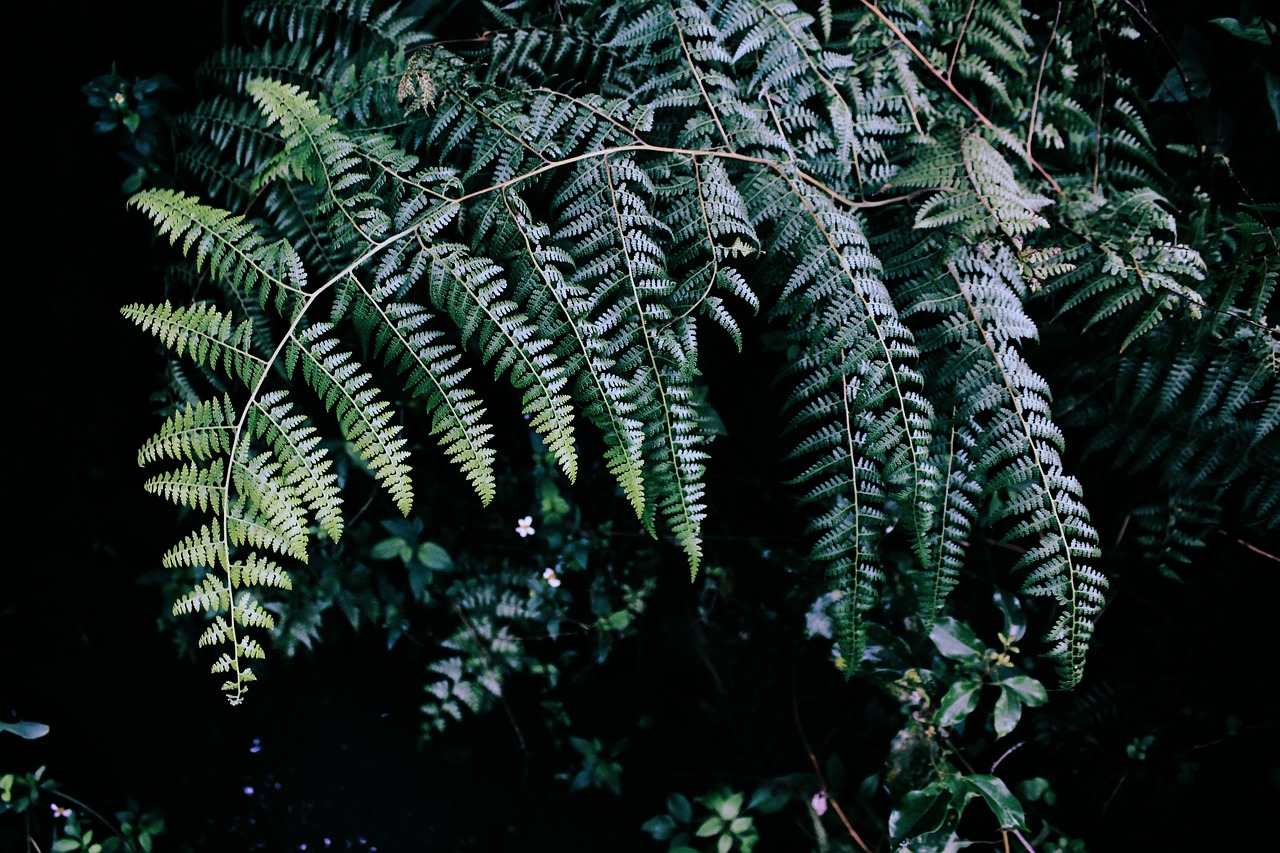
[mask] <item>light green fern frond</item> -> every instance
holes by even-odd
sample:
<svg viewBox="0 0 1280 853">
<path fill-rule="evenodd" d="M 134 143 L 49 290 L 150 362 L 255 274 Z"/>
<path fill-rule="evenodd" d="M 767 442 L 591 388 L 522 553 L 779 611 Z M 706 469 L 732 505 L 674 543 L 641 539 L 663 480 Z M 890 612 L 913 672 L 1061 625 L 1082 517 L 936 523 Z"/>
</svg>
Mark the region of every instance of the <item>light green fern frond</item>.
<svg viewBox="0 0 1280 853">
<path fill-rule="evenodd" d="M 407 514 L 413 503 L 413 490 L 401 426 L 393 422 L 394 410 L 386 400 L 381 398 L 379 389 L 369 386 L 371 377 L 349 351 L 338 350 L 340 339 L 332 334 L 332 325 L 319 323 L 297 333 L 290 341 L 286 354 L 286 369 L 290 376 L 299 368 L 303 379 L 336 417 L 352 452 L 365 461 L 378 481 L 388 492 L 401 512 Z"/>
<path fill-rule="evenodd" d="M 167 302 L 159 306 L 130 305 L 121 309 L 122 315 L 158 338 L 179 357 L 187 356 L 198 365 L 223 370 L 230 376 L 251 385 L 260 380 L 267 363 L 253 352 L 253 328 L 247 320 L 235 326 L 232 315 L 222 313 L 210 304 L 199 304 L 189 307 L 173 306 Z"/>
<path fill-rule="evenodd" d="M 257 297 L 259 303 L 265 306 L 273 298 L 277 310 L 286 313 L 285 306 L 293 298 L 304 294 L 307 280 L 305 270 L 295 250 L 285 240 L 268 244 L 250 222 L 243 217 L 201 203 L 199 199 L 174 190 L 147 190 L 132 196 L 128 204 L 144 212 L 151 219 L 159 234 L 168 236 L 172 245 L 182 241 L 183 254 L 194 257 L 197 271 L 207 266 L 211 275 Z"/>
</svg>

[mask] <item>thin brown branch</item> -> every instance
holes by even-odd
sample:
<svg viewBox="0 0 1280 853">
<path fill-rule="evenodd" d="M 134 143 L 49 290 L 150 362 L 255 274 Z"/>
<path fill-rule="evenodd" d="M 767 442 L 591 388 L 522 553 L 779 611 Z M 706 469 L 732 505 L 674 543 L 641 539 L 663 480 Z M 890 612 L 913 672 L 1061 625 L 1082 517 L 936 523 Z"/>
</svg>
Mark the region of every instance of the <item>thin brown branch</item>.
<svg viewBox="0 0 1280 853">
<path fill-rule="evenodd" d="M 950 81 L 962 46 L 969 22 L 976 4 L 976 0 L 970 0 L 969 6 L 958 35 L 946 73 L 946 79 Z"/>
<path fill-rule="evenodd" d="M 807 756 L 813 767 L 821 789 L 850 836 L 864 853 L 872 853 L 871 849 L 861 838 L 854 828 L 837 801 L 831 794 L 819 762 L 809 742 L 802 723 L 798 706 L 798 700 L 793 689 L 792 696 L 793 714 L 797 731 Z"/>
<path fill-rule="evenodd" d="M 894 34 L 924 65 L 928 71 L 932 74 L 987 127 L 994 128 L 994 124 L 982 111 L 963 95 L 945 74 L 930 62 L 916 46 L 884 13 L 873 0 L 861 0 L 862 4 L 880 19 Z M 1029 158 L 1030 165 L 1048 182 L 1059 196 L 1065 197 L 1065 194 L 1054 178 L 1033 158 Z"/>
<path fill-rule="evenodd" d="M 1032 149 L 1035 132 L 1039 98 L 1041 93 L 1044 73 L 1050 51 L 1056 36 L 1062 11 L 1062 3 L 1059 1 L 1050 35 L 1045 45 L 1041 60 L 1034 93 L 1026 139 L 1026 155 L 1029 161 L 1034 161 Z"/>
<path fill-rule="evenodd" d="M 1252 552 L 1266 558 L 1280 563 L 1280 556 L 1275 555 L 1256 546 L 1239 537 L 1235 537 L 1223 529 L 1219 528 L 1217 532 L 1228 537 L 1233 538 L 1236 542 Z"/>
</svg>

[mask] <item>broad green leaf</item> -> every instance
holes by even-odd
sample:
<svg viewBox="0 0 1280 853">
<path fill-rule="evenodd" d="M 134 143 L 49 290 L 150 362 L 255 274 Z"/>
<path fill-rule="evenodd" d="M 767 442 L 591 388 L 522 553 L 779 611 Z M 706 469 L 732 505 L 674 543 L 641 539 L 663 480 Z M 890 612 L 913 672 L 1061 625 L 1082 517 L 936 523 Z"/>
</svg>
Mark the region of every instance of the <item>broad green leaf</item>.
<svg viewBox="0 0 1280 853">
<path fill-rule="evenodd" d="M 443 547 L 433 542 L 425 542 L 418 546 L 416 557 L 418 561 L 432 570 L 443 571 L 451 570 L 454 566 L 451 556 Z"/>
<path fill-rule="evenodd" d="M 728 821 L 738 816 L 741 811 L 745 801 L 745 793 L 738 792 L 722 800 L 716 807 L 716 812 L 723 820 Z"/>
<path fill-rule="evenodd" d="M 1026 629 L 1026 621 L 1024 611 L 1018 597 L 1003 590 L 996 589 L 994 596 L 994 601 L 1003 614 L 1004 620 L 1003 635 L 1009 639 L 1010 643 L 1015 643 L 1025 635 Z"/>
<path fill-rule="evenodd" d="M 790 796 L 785 790 L 781 790 L 770 785 L 764 785 L 757 789 L 753 794 L 746 807 L 747 811 L 756 811 L 763 814 L 775 813 L 785 806 L 790 800 Z"/>
<path fill-rule="evenodd" d="M 611 614 L 604 622 L 610 630 L 625 630 L 631 623 L 633 618 L 630 612 L 625 610 L 620 610 Z"/>
<path fill-rule="evenodd" d="M 677 822 L 688 824 L 692 819 L 692 807 L 688 798 L 681 794 L 677 793 L 672 793 L 668 795 L 667 806 L 668 811 Z"/>
<path fill-rule="evenodd" d="M 23 721 L 24 722 L 10 723 L 0 722 L 0 731 L 8 731 L 22 738 L 30 740 L 42 737 L 50 731 L 49 725 L 37 722 Z"/>
<path fill-rule="evenodd" d="M 698 828 L 695 834 L 699 837 L 710 837 L 720 834 L 724 826 L 724 822 L 720 817 L 713 816 L 706 819 Z"/>
<path fill-rule="evenodd" d="M 1025 819 L 1023 809 L 1020 802 L 999 777 L 988 775 L 973 775 L 964 777 L 964 781 L 973 792 L 979 794 L 985 800 L 996 816 L 1002 828 L 1025 830 Z"/>
<path fill-rule="evenodd" d="M 923 790 L 911 791 L 904 795 L 899 806 L 892 811 L 889 821 L 889 833 L 892 838 L 901 839 L 930 832 L 942 827 L 946 819 L 952 797 L 952 793 L 934 784 Z"/>
<path fill-rule="evenodd" d="M 979 694 L 982 684 L 978 681 L 961 681 L 953 684 L 939 704 L 939 713 L 936 721 L 938 725 L 949 726 L 960 722 L 964 719 L 976 708 L 979 698 Z"/>
<path fill-rule="evenodd" d="M 930 636 L 941 654 L 949 658 L 963 662 L 976 663 L 982 659 L 985 646 L 967 625 L 948 615 L 938 619 L 931 632 Z"/>
<path fill-rule="evenodd" d="M 370 554 L 373 559 L 408 559 L 412 554 L 412 550 L 404 539 L 399 537 L 393 537 L 374 544 L 370 550 Z"/>
<path fill-rule="evenodd" d="M 1045 704 L 1048 700 L 1048 694 L 1046 689 L 1040 681 L 1029 676 L 1023 675 L 1016 675 L 1004 679 L 999 683 L 1004 687 L 1017 694 L 1022 703 L 1030 707 L 1038 707 Z"/>
<path fill-rule="evenodd" d="M 1246 40 L 1266 45 L 1271 44 L 1271 37 L 1261 18 L 1256 18 L 1246 26 L 1235 18 L 1224 17 L 1211 19 L 1211 23 L 1216 24 L 1234 36 Z"/>
<path fill-rule="evenodd" d="M 431 574 L 427 568 L 419 563 L 415 562 L 411 562 L 408 567 L 408 572 L 410 588 L 414 598 L 420 600 L 422 598 Z"/>
<path fill-rule="evenodd" d="M 1003 738 L 1013 731 L 1022 716 L 1022 703 L 1017 693 L 1002 685 L 994 709 L 994 725 L 997 738 Z"/>
</svg>

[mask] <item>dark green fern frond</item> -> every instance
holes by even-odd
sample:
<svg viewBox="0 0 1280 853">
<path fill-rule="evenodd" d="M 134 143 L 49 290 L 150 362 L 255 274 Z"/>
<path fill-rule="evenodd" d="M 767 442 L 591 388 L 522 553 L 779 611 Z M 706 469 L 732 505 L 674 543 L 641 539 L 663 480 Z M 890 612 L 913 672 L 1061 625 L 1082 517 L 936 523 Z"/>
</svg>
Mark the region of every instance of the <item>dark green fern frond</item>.
<svg viewBox="0 0 1280 853">
<path fill-rule="evenodd" d="M 1064 246 L 1063 260 L 1073 265 L 1074 270 L 1052 280 L 1047 290 L 1065 295 L 1061 311 L 1088 310 L 1087 329 L 1106 320 L 1124 321 L 1127 328 L 1120 349 L 1126 349 L 1176 311 L 1187 310 L 1200 314 L 1205 302 L 1195 287 L 1205 278 L 1205 262 L 1192 247 L 1176 242 L 1176 227 L 1166 199 L 1150 187 L 1116 193 L 1109 206 L 1087 209 L 1088 231 L 1096 235 L 1092 242 Z"/>
<path fill-rule="evenodd" d="M 1084 657 L 1092 634 L 1094 617 L 1100 612 L 1107 581 L 1086 562 L 1100 557 L 1097 533 L 1091 526 L 1078 481 L 1065 472 L 1061 456 L 1064 442 L 1050 410 L 1050 390 L 1017 350 L 1017 342 L 1032 326 L 1022 313 L 1016 265 L 998 250 L 980 250 L 961 249 L 948 259 L 946 276 L 969 319 L 965 323 L 943 322 L 930 339 L 930 349 L 945 348 L 946 358 L 938 380 L 954 389 L 958 422 L 977 424 L 973 452 L 974 465 L 983 482 L 983 498 L 991 503 L 991 524 L 1004 526 L 1002 537 L 1008 543 L 1026 542 L 1028 549 L 1015 564 L 1014 572 L 1024 573 L 1023 592 L 1054 599 L 1061 613 L 1047 637 L 1054 644 L 1050 652 L 1065 687 L 1076 684 L 1082 676 Z M 922 311 L 945 312 L 948 306 L 939 300 L 920 304 Z"/>
<path fill-rule="evenodd" d="M 612 369 L 617 360 L 608 356 L 605 344 L 589 331 L 587 290 L 580 284 L 571 284 L 574 263 L 570 254 L 552 243 L 549 225 L 534 221 L 531 212 L 521 196 L 504 190 L 486 200 L 475 239 L 489 241 L 510 271 L 514 299 L 522 305 L 541 333 L 551 340 L 568 376 L 574 377 L 571 390 L 584 416 L 602 431 L 605 444 L 604 457 L 607 469 L 614 475 L 637 516 L 643 517 L 645 502 L 642 424 L 634 417 L 635 404 L 628 399 L 628 383 Z"/>
<path fill-rule="evenodd" d="M 831 589 L 840 592 L 840 635 L 843 656 L 855 667 L 862 661 L 867 625 L 864 616 L 874 605 L 884 575 L 878 559 L 878 540 L 900 521 L 919 539 L 929 527 L 925 494 L 931 489 L 924 465 L 931 441 L 933 413 L 914 363 L 919 359 L 911 331 L 902 323 L 881 277 L 881 263 L 872 253 L 858 221 L 825 198 L 795 183 L 785 188 L 790 202 L 769 212 L 780 221 L 765 251 L 774 259 L 793 254 L 802 260 L 795 268 L 783 267 L 784 283 L 773 311 L 789 319 L 789 341 L 795 353 L 782 375 L 790 381 L 788 432 L 794 433 L 792 459 L 815 458 L 794 481 L 806 490 L 803 500 L 822 506 L 812 528 L 818 540 L 811 555 L 826 566 Z M 901 508 L 897 517 L 889 517 L 890 498 Z M 760 176 L 762 182 L 782 181 L 774 176 Z"/>
<path fill-rule="evenodd" d="M 573 412 L 565 374 L 552 346 L 529 321 L 515 303 L 503 297 L 507 287 L 502 269 L 488 258 L 472 255 L 463 244 L 420 242 L 422 251 L 433 260 L 426 275 L 432 304 L 449 315 L 460 330 L 463 342 L 474 345 L 486 363 L 492 362 L 495 378 L 507 374 L 511 385 L 523 392 L 522 405 L 533 429 L 541 435 L 571 481 L 576 477 L 577 461 L 574 440 Z"/>
<path fill-rule="evenodd" d="M 673 242 L 667 258 L 669 272 L 679 285 L 670 300 L 678 311 L 669 326 L 689 326 L 693 317 L 704 316 L 727 332 L 741 351 L 743 344 L 742 331 L 721 293 L 730 294 L 757 311 L 761 305 L 747 278 L 733 264 L 758 253 L 759 240 L 750 222 L 746 203 L 737 190 L 721 161 L 709 158 L 705 160 L 674 158 L 666 162 L 672 167 L 657 187 L 658 214 L 671 233 Z"/>
<path fill-rule="evenodd" d="M 591 332 L 604 340 L 603 354 L 615 363 L 614 371 L 630 380 L 627 392 L 637 421 L 643 424 L 647 498 L 642 519 L 652 532 L 655 512 L 666 519 L 695 571 L 701 560 L 700 525 L 703 513 L 700 416 L 692 406 L 693 396 L 688 380 L 697 364 L 697 352 L 666 328 L 672 317 L 668 299 L 675 285 L 668 276 L 662 243 L 670 240 L 665 226 L 653 213 L 654 185 L 645 171 L 629 156 L 621 154 L 578 164 L 553 201 L 553 239 L 569 248 L 571 254 L 591 261 L 578 266 L 568 285 L 590 296 L 583 306 Z"/>
<path fill-rule="evenodd" d="M 1039 211 L 1049 204 L 1049 199 L 1028 190 L 1018 180 L 1012 167 L 993 144 L 976 131 L 957 134 L 942 132 L 938 144 L 921 148 L 917 160 L 896 174 L 892 182 L 895 187 L 939 190 L 920 205 L 916 214 L 916 225 L 920 228 L 946 227 L 971 239 L 979 239 L 993 233 L 1022 236 L 1049 224 Z"/>
<path fill-rule="evenodd" d="M 246 21 L 287 42 L 323 40 L 336 55 L 346 58 L 362 51 L 393 51 L 398 47 L 414 48 L 428 36 L 414 27 L 420 17 L 406 3 L 386 3 L 379 0 L 328 0 L 254 0 L 245 12 Z"/>
<path fill-rule="evenodd" d="M 931 456 L 933 463 L 939 467 L 937 486 L 931 494 L 933 505 L 930 515 L 934 525 L 925 538 L 926 555 L 922 562 L 924 585 L 919 592 L 921 604 L 920 614 L 925 628 L 931 630 L 938 616 L 942 613 L 951 592 L 958 583 L 967 554 L 967 547 L 976 526 L 983 484 L 977 478 L 973 456 L 975 425 L 952 422 L 948 430 L 937 434 Z"/>
</svg>

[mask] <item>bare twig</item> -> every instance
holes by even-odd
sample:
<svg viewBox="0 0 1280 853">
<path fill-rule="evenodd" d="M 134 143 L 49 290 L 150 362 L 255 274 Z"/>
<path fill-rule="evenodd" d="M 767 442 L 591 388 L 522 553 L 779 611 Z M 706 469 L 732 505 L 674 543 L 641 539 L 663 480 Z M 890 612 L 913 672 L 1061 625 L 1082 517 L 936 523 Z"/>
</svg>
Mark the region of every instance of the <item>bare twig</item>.
<svg viewBox="0 0 1280 853">
<path fill-rule="evenodd" d="M 797 698 L 793 689 L 792 698 L 793 714 L 798 734 L 800 738 L 804 749 L 813 767 L 822 791 L 826 794 L 827 800 L 835 811 L 850 836 L 864 853 L 873 853 L 855 830 L 836 799 L 829 792 L 826 780 L 816 756 L 813 751 L 803 727 L 800 717 Z"/>
<path fill-rule="evenodd" d="M 969 6 L 958 35 L 946 73 L 946 79 L 950 81 L 962 46 L 967 27 L 976 4 L 976 0 L 970 0 Z"/>
<path fill-rule="evenodd" d="M 880 19 L 909 50 L 923 63 L 927 70 L 931 73 L 987 127 L 994 128 L 994 124 L 983 112 L 961 93 L 947 76 L 929 61 L 910 39 L 896 26 L 872 0 L 861 0 L 862 4 Z M 1030 165 L 1048 182 L 1059 196 L 1066 196 L 1054 178 L 1033 158 L 1029 158 Z"/>
<path fill-rule="evenodd" d="M 1219 528 L 1217 532 L 1235 540 L 1239 544 L 1251 551 L 1261 556 L 1280 563 L 1280 556 L 1275 555 L 1256 546 L 1239 537 L 1235 537 L 1223 529 Z"/>
<path fill-rule="evenodd" d="M 1034 93 L 1026 141 L 1026 155 L 1029 160 L 1033 160 L 1032 148 L 1035 130 L 1039 99 L 1042 87 L 1044 73 L 1051 47 L 1055 39 L 1062 11 L 1062 3 L 1059 1 L 1050 35 L 1045 45 L 1041 60 Z"/>
</svg>

